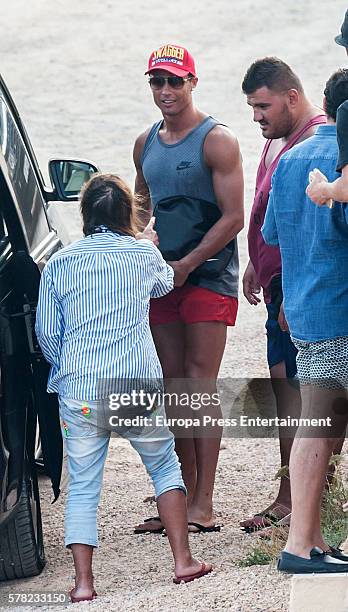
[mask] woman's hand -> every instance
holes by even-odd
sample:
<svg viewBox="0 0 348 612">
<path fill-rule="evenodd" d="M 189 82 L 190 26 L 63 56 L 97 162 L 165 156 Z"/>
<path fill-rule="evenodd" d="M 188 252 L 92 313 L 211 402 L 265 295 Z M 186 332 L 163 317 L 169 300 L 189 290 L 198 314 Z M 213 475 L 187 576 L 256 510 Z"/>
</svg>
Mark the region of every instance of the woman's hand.
<svg viewBox="0 0 348 612">
<path fill-rule="evenodd" d="M 151 217 L 150 221 L 149 222 L 142 232 L 137 233 L 135 237 L 137 240 L 142 239 L 147 239 L 151 241 L 157 246 L 159 245 L 159 241 L 158 237 L 157 232 L 153 229 L 155 221 L 155 217 Z"/>
</svg>

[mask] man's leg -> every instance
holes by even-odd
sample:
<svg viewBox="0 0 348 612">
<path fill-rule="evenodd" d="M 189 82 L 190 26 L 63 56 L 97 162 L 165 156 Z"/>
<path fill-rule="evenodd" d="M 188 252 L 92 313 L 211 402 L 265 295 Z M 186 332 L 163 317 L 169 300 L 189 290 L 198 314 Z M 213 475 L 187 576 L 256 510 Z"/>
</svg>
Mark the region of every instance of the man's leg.
<svg viewBox="0 0 348 612">
<path fill-rule="evenodd" d="M 178 322 L 152 325 L 152 332 L 164 374 L 167 392 L 190 391 L 190 384 L 186 389 L 178 388 L 178 381 L 185 379 L 206 380 L 214 381 L 214 389 L 210 389 L 211 393 L 216 389 L 215 384 L 226 341 L 226 323 L 215 322 L 197 323 L 184 325 Z M 214 434 L 217 438 L 203 439 L 197 445 L 193 438 L 194 430 L 186 430 L 184 439 L 180 435 L 180 430 L 176 436 L 176 450 L 180 460 L 184 480 L 188 493 L 187 497 L 188 509 L 194 501 L 196 511 L 189 518 L 194 522 L 198 522 L 208 527 L 214 524 L 212 513 L 212 495 L 217 461 L 220 445 L 221 432 L 215 428 Z M 169 416 L 193 416 L 190 410 L 181 406 L 165 407 Z M 158 529 L 161 525 L 158 520 L 153 522 L 148 521 L 136 528 L 150 530 Z M 200 472 L 200 484 L 197 490 L 196 483 L 197 477 Z M 214 408 L 216 416 L 221 416 L 221 412 Z M 199 456 L 200 470 L 196 463 Z M 202 506 L 201 512 L 196 510 Z M 192 308 L 192 299 L 189 306 Z"/>
<path fill-rule="evenodd" d="M 165 390 L 167 394 L 176 393 L 179 395 L 188 390 L 182 386 L 183 381 L 186 376 L 185 371 L 185 355 L 186 349 L 185 326 L 180 322 L 166 324 L 153 326 L 152 332 L 156 347 L 163 371 L 165 383 Z M 197 474 L 195 450 L 193 436 L 186 431 L 184 440 L 179 436 L 176 437 L 175 444 L 175 448 L 179 457 L 184 480 L 187 491 L 187 504 L 190 505 L 195 490 Z M 166 406 L 166 411 L 169 418 L 174 417 L 182 416 L 180 407 L 174 403 Z"/>
<path fill-rule="evenodd" d="M 296 373 L 296 351 L 288 333 L 282 331 L 278 322 L 279 308 L 283 295 L 276 296 L 275 303 L 267 304 L 268 318 L 266 323 L 267 337 L 267 352 L 272 388 L 276 401 L 277 417 L 282 418 L 291 417 L 298 418 L 301 411 L 301 399 L 299 389 L 289 379 L 294 377 Z M 280 486 L 275 500 L 264 510 L 252 517 L 241 522 L 241 527 L 247 532 L 255 531 L 271 525 L 271 521 L 267 516 L 282 518 L 288 515 L 291 511 L 291 503 L 290 480 L 289 475 L 285 474 L 280 478 Z M 289 465 L 291 449 L 296 431 L 296 427 L 279 427 L 279 441 L 281 461 L 281 467 Z"/>
<path fill-rule="evenodd" d="M 185 354 L 185 376 L 191 386 L 191 390 L 198 390 L 202 393 L 208 392 L 210 395 L 216 391 L 216 382 L 226 342 L 226 324 L 222 322 L 211 321 L 191 324 L 186 325 L 185 330 L 186 347 Z M 197 482 L 193 497 L 188 509 L 189 522 L 199 523 L 207 527 L 214 525 L 213 506 L 212 502 L 217 462 L 219 453 L 222 429 L 215 426 L 212 430 L 212 437 L 207 437 L 206 427 L 202 435 L 194 439 L 196 456 L 197 474 Z M 220 406 L 211 406 L 204 407 L 204 411 L 217 418 L 221 417 L 221 411 Z M 181 446 L 185 447 L 186 439 L 181 439 Z"/>
<path fill-rule="evenodd" d="M 292 515 L 289 536 L 286 546 L 285 551 L 305 558 L 310 558 L 310 552 L 313 547 L 318 546 L 324 550 L 328 550 L 328 545 L 324 541 L 321 533 L 320 520 L 320 509 L 322 496 L 325 485 L 329 459 L 346 426 L 348 405 L 347 394 L 343 391 L 326 389 L 310 384 L 301 386 L 302 406 L 301 418 L 322 418 L 331 417 L 331 427 L 317 429 L 320 438 L 308 437 L 308 429 L 302 428 L 298 430 L 293 447 L 290 460 L 291 490 L 292 496 Z"/>
<path fill-rule="evenodd" d="M 153 325 L 151 329 L 157 351 L 161 364 L 165 381 L 165 389 L 166 393 L 172 393 L 177 392 L 175 381 L 184 379 L 185 341 L 184 324 L 178 321 L 171 323 Z M 180 460 L 184 480 L 188 493 L 188 504 L 196 483 L 196 471 L 195 452 L 192 438 L 187 441 L 186 448 L 186 453 L 182 453 L 180 448 L 175 447 Z M 159 520 L 149 521 L 136 525 L 136 529 L 151 531 L 160 529 L 163 526 Z M 175 416 L 176 410 L 174 406 L 172 411 L 170 407 L 166 407 L 168 417 Z"/>
<path fill-rule="evenodd" d="M 301 413 L 301 395 L 299 389 L 286 378 L 286 367 L 284 361 L 270 369 L 272 387 L 276 398 L 277 406 L 277 414 L 279 418 L 285 418 L 290 415 L 293 418 L 298 418 Z M 291 496 L 290 475 L 281 476 L 279 492 L 270 509 L 278 514 L 285 512 L 291 512 Z M 290 466 L 290 459 L 291 451 L 297 428 L 295 427 L 279 427 L 279 438 L 281 461 L 281 466 Z M 344 442 L 345 436 L 343 436 L 339 439 L 335 439 L 330 454 L 340 454 Z M 335 465 L 329 465 L 325 477 L 325 483 L 331 481 L 335 471 Z"/>
<path fill-rule="evenodd" d="M 299 389 L 294 380 L 292 384 L 287 378 L 286 365 L 284 361 L 270 368 L 271 381 L 274 394 L 276 399 L 277 415 L 280 419 L 290 416 L 297 419 L 301 413 L 301 397 Z M 279 427 L 279 441 L 281 461 L 281 466 L 289 466 L 291 450 L 297 427 Z M 290 479 L 289 475 L 283 475 L 280 480 L 280 485 L 278 493 L 272 505 L 275 509 L 278 505 L 281 514 L 287 513 L 291 511 L 291 502 Z"/>
</svg>

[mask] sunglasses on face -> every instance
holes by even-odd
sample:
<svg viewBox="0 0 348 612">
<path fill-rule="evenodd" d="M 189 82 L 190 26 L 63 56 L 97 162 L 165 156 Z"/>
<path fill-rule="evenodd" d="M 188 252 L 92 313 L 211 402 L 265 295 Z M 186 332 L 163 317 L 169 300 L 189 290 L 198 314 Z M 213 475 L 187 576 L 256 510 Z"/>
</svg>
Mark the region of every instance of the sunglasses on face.
<svg viewBox="0 0 348 612">
<path fill-rule="evenodd" d="M 151 89 L 155 90 L 159 90 L 163 88 L 165 84 L 169 86 L 174 89 L 180 89 L 184 86 L 185 82 L 186 82 L 192 79 L 192 77 L 182 77 L 173 75 L 175 76 L 163 77 L 165 76 L 152 76 L 149 78 L 149 82 Z"/>
</svg>

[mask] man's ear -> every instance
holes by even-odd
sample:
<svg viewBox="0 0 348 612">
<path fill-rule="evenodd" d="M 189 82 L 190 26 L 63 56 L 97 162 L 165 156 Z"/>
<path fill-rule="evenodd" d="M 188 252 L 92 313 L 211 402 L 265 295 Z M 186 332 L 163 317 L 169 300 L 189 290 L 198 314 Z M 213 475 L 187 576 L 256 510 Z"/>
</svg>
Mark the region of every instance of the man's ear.
<svg viewBox="0 0 348 612">
<path fill-rule="evenodd" d="M 299 99 L 299 93 L 297 89 L 293 88 L 294 89 L 289 89 L 287 93 L 290 106 L 290 107 L 294 108 L 293 107 L 297 106 Z"/>
<path fill-rule="evenodd" d="M 198 82 L 198 78 L 197 77 L 193 77 L 195 78 L 192 78 L 190 82 L 191 84 L 191 88 L 192 90 L 196 88 Z"/>
</svg>

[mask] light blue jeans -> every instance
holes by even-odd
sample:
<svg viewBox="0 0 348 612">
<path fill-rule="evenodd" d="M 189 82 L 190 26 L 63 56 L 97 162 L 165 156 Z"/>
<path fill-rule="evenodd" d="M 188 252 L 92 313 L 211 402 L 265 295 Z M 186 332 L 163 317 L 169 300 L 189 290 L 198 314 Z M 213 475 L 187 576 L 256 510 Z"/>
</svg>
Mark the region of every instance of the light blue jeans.
<svg viewBox="0 0 348 612">
<path fill-rule="evenodd" d="M 65 517 L 65 544 L 68 548 L 72 543 L 80 543 L 98 547 L 97 522 L 97 513 L 102 485 L 103 473 L 111 432 L 100 428 L 96 419 L 98 402 L 94 401 L 85 402 L 59 397 L 61 426 L 68 459 L 69 484 Z M 174 436 L 166 426 L 146 428 L 141 435 L 135 436 L 128 431 L 123 432 L 122 436 L 130 441 L 131 445 L 138 453 L 153 483 L 157 497 L 170 490 L 179 489 L 186 493 L 179 462 L 174 447 Z M 164 408 L 160 407 L 155 413 L 165 415 Z"/>
</svg>

